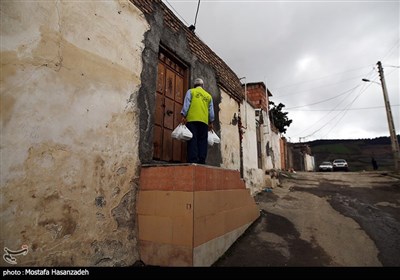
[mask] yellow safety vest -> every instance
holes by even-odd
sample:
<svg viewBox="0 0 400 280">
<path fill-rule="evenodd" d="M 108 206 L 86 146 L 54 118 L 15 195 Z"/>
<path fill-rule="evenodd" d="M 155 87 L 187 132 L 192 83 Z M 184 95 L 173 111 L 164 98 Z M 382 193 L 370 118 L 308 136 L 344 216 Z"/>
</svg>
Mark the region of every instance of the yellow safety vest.
<svg viewBox="0 0 400 280">
<path fill-rule="evenodd" d="M 206 91 L 202 88 L 201 87 L 198 87 L 190 89 L 191 93 L 191 102 L 186 118 L 188 122 L 195 121 L 199 121 L 204 123 L 208 125 L 209 123 L 209 106 L 211 101 L 212 103 L 212 96 Z"/>
</svg>

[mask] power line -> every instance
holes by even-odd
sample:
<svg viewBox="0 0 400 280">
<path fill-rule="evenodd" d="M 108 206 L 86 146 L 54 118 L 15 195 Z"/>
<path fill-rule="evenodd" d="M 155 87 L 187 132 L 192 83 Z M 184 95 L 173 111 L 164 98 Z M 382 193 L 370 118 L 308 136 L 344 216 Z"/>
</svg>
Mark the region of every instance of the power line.
<svg viewBox="0 0 400 280">
<path fill-rule="evenodd" d="M 178 15 L 183 22 L 185 22 L 186 25 L 189 25 L 185 20 L 175 9 L 172 5 L 173 4 L 170 4 L 168 0 L 165 0 L 165 1 L 171 8 L 176 14 L 177 15 Z"/>
<path fill-rule="evenodd" d="M 337 110 L 338 111 L 339 111 L 336 115 L 316 130 L 314 131 L 310 134 L 306 136 L 300 138 L 307 138 L 314 135 L 315 134 L 320 131 L 324 128 L 330 123 L 336 119 L 340 116 L 340 117 L 327 133 L 325 134 L 321 137 L 322 139 L 326 137 L 340 122 L 345 116 L 346 115 L 348 111 L 358 109 L 358 108 L 351 109 L 350 107 L 371 85 L 371 83 L 368 83 L 360 92 L 345 108 L 341 110 Z M 322 120 L 327 116 L 334 111 L 336 111 L 337 106 L 335 108 L 331 110 L 323 117 L 311 126 L 312 127 L 313 126 Z M 371 73 L 371 72 L 366 75 L 367 76 L 375 76 L 376 73 Z M 302 132 L 296 135 L 299 135 L 304 132 L 308 130 L 309 130 L 310 126 Z M 398 69 L 394 69 L 389 73 L 392 73 Z M 393 105 L 396 106 L 400 106 L 400 105 Z M 341 104 L 344 100 L 340 102 Z M 365 108 L 361 108 L 359 109 L 364 109 Z"/>
<path fill-rule="evenodd" d="M 383 66 L 385 67 L 389 67 L 396 68 L 400 68 L 400 66 L 386 65 Z"/>
<path fill-rule="evenodd" d="M 305 105 L 293 107 L 286 108 L 286 110 L 296 109 L 298 108 L 310 106 L 326 102 L 339 97 L 349 92 L 354 90 L 358 87 L 362 85 L 357 85 L 357 86 L 350 89 L 336 96 L 332 97 L 331 98 L 320 101 L 313 103 Z"/>
<path fill-rule="evenodd" d="M 394 47 L 391 47 L 387 53 L 382 59 L 383 62 L 391 53 L 396 47 L 400 46 L 400 39 L 397 39 L 396 43 L 392 46 Z"/>
<path fill-rule="evenodd" d="M 393 69 L 386 75 L 390 75 L 398 69 Z M 396 67 L 399 68 L 400 68 L 400 67 Z"/>
<path fill-rule="evenodd" d="M 326 102 L 339 97 L 349 92 L 354 90 L 358 87 L 360 86 L 360 84 L 356 86 L 337 95 L 333 97 L 326 99 L 313 103 L 305 105 L 293 107 L 291 107 L 285 108 L 288 110 L 296 109 L 298 108 L 310 106 L 315 105 Z M 369 76 L 374 73 L 374 69 L 373 69 L 366 75 L 362 75 L 357 77 L 371 77 L 371 81 L 372 80 L 372 76 Z M 375 75 L 378 75 L 376 72 Z M 369 84 L 368 86 L 370 86 Z"/>
<path fill-rule="evenodd" d="M 194 32 L 196 28 L 196 25 L 198 13 L 200 4 L 200 0 L 198 0 L 198 3 L 196 12 L 194 24 L 189 26 L 189 30 L 193 31 Z"/>
<path fill-rule="evenodd" d="M 340 109 L 321 109 L 309 110 L 295 109 L 292 111 L 316 111 L 314 112 L 323 111 L 342 111 L 347 110 L 344 108 Z M 356 110 L 366 110 L 377 109 L 386 108 L 383 106 L 376 106 L 374 107 L 368 107 L 356 108 L 352 108 L 346 109 L 349 111 Z M 400 105 L 400 104 L 395 104 L 397 105 L 391 105 L 391 107 L 399 107 Z"/>
<path fill-rule="evenodd" d="M 190 30 L 194 31 L 195 27 L 192 25 L 189 26 L 189 24 L 178 12 L 172 5 L 168 0 L 163 0 L 161 1 L 165 1 L 174 12 L 180 19 L 181 20 L 187 25 Z M 203 38 L 198 35 L 200 34 L 196 34 L 197 37 L 203 42 L 205 42 L 205 40 L 201 39 Z M 199 8 L 200 2 L 199 0 L 198 7 L 196 14 L 196 18 L 197 20 L 197 15 Z"/>
<path fill-rule="evenodd" d="M 309 104 L 300 106 L 292 107 L 285 108 L 288 110 L 295 109 L 303 107 L 310 106 L 322 103 L 339 97 L 349 92 L 354 90 L 361 85 L 357 85 L 357 86 L 345 91 L 345 92 L 339 94 L 335 96 L 324 100 Z M 370 72 L 365 75 L 361 75 L 357 77 L 368 77 L 372 80 L 373 80 L 372 76 L 375 74 L 377 76 L 379 75 L 376 73 L 374 73 L 374 69 L 373 68 Z"/>
<path fill-rule="evenodd" d="M 197 18 L 199 10 L 200 4 L 200 0 L 198 0 L 198 3 L 195 17 L 194 26 L 196 26 Z"/>
<path fill-rule="evenodd" d="M 351 72 L 368 67 L 374 66 L 372 65 L 368 65 L 366 66 L 360 67 L 348 70 L 345 70 L 345 71 L 332 74 L 317 78 L 309 80 L 296 83 L 282 86 L 280 87 L 275 88 L 275 90 L 280 89 L 297 85 L 305 83 L 313 82 L 314 81 L 323 79 L 328 78 L 332 76 L 339 75 L 345 73 Z"/>
<path fill-rule="evenodd" d="M 329 78 L 333 76 L 338 75 L 345 73 L 356 71 L 360 69 L 361 69 L 372 66 L 374 70 L 375 66 L 376 65 L 368 65 L 366 66 L 360 67 L 343 71 L 341 72 L 336 73 L 313 79 L 292 84 L 281 86 L 274 89 L 277 90 L 286 88 L 299 85 L 302 84 L 309 83 L 327 78 Z M 341 83 L 345 81 L 353 79 L 354 78 L 350 78 L 337 83 L 336 83 L 313 88 L 307 90 L 299 91 L 295 93 L 286 94 L 277 96 L 278 97 L 282 97 L 294 95 L 298 95 L 298 94 L 303 92 L 307 92 L 311 90 L 320 88 L 324 87 Z M 391 47 L 382 60 L 382 61 L 391 54 L 394 49 L 400 45 L 400 39 L 398 39 L 392 47 Z M 385 66 L 387 67 L 400 68 L 400 66 L 386 65 Z M 357 76 L 356 78 L 360 77 L 361 76 Z"/>
<path fill-rule="evenodd" d="M 366 87 L 363 92 L 362 90 L 359 95 L 357 95 L 347 107 L 345 110 L 345 111 L 339 119 L 332 127 L 322 138 L 325 138 L 339 123 L 344 117 L 347 113 L 349 111 L 349 107 L 365 92 L 368 87 Z"/>
<path fill-rule="evenodd" d="M 298 91 L 292 93 L 281 95 L 277 95 L 275 96 L 281 98 L 283 97 L 296 95 L 297 96 L 301 94 L 308 93 L 309 93 L 313 90 L 323 88 L 330 86 L 341 84 L 347 81 L 353 80 L 356 79 L 368 77 L 370 80 L 374 80 L 378 78 L 378 74 L 375 70 L 373 66 L 372 69 L 366 74 L 359 75 L 346 79 L 342 80 L 342 81 L 330 84 L 328 84 L 312 88 Z M 371 74 L 375 76 L 375 78 L 372 78 Z"/>
<path fill-rule="evenodd" d="M 306 138 L 311 136 L 318 132 L 328 125 L 328 124 L 334 120 L 342 114 L 342 115 L 336 123 L 328 133 L 333 129 L 346 114 L 349 108 L 358 98 L 363 93 L 371 86 L 371 84 L 367 84 L 365 88 L 361 90 L 361 91 L 344 109 L 336 114 L 333 118 L 329 119 L 326 123 L 316 130 L 310 134 L 302 138 Z M 324 118 L 330 114 L 342 103 L 347 99 L 345 98 L 339 103 L 338 103 L 336 107 L 330 111 L 324 116 L 321 118 L 310 127 L 306 129 L 299 133 L 300 134 L 308 130 L 313 126 L 324 119 Z"/>
<path fill-rule="evenodd" d="M 345 98 L 340 102 L 332 109 L 326 114 L 322 117 L 307 128 L 298 133 L 299 134 L 293 135 L 295 136 L 303 134 L 304 132 L 309 130 L 317 124 L 322 121 L 331 114 L 334 110 L 338 108 L 340 104 L 344 102 L 347 99 Z M 337 115 L 331 119 L 324 125 L 319 129 L 317 131 L 321 129 L 327 125 L 330 121 L 337 117 Z M 312 135 L 315 133 L 311 134 Z"/>
<path fill-rule="evenodd" d="M 293 93 L 281 95 L 277 95 L 278 98 L 289 96 L 298 95 L 301 93 L 307 93 L 313 90 L 322 88 L 339 84 L 344 83 L 344 82 L 360 78 L 366 76 L 363 74 L 361 75 L 355 76 L 341 81 L 336 83 L 328 84 L 312 88 L 304 90 L 297 91 Z"/>
</svg>

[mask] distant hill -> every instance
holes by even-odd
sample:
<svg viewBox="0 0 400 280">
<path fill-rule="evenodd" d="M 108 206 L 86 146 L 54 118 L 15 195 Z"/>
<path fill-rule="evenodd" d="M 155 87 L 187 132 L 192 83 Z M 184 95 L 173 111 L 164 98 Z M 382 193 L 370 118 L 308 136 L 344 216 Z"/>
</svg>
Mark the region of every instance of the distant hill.
<svg viewBox="0 0 400 280">
<path fill-rule="evenodd" d="M 350 170 L 351 171 L 373 170 L 371 160 L 373 156 L 378 164 L 378 170 L 393 170 L 393 156 L 390 137 L 379 137 L 374 139 L 338 140 L 317 140 L 306 143 L 311 149 L 313 157 L 314 155 L 316 167 L 323 161 L 332 161 L 338 158 L 343 158 L 348 162 Z M 397 135 L 398 140 L 400 143 L 400 135 Z"/>
</svg>

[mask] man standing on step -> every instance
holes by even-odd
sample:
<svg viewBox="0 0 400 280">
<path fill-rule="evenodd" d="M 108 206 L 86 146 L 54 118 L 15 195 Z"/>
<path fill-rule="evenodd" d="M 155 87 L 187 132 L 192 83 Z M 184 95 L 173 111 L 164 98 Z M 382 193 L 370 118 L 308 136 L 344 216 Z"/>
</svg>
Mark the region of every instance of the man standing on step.
<svg viewBox="0 0 400 280">
<path fill-rule="evenodd" d="M 195 163 L 204 164 L 207 156 L 208 142 L 208 131 L 213 129 L 214 113 L 213 99 L 210 93 L 203 89 L 204 81 L 197 77 L 194 82 L 194 87 L 187 91 L 185 97 L 183 107 L 181 111 L 182 119 L 182 123 L 186 125 L 188 129 L 192 132 L 193 136 L 187 143 L 187 161 L 190 163 Z"/>
</svg>

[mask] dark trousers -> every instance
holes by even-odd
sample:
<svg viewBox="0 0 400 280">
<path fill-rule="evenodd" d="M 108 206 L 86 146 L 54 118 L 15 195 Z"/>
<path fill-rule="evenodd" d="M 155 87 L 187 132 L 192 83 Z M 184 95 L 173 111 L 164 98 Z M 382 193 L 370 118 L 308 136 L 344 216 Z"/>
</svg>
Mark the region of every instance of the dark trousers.
<svg viewBox="0 0 400 280">
<path fill-rule="evenodd" d="M 204 164 L 207 156 L 208 140 L 208 125 L 202 122 L 187 122 L 186 125 L 188 129 L 192 132 L 193 136 L 191 140 L 187 141 L 187 161 L 190 163 L 195 163 Z"/>
</svg>

